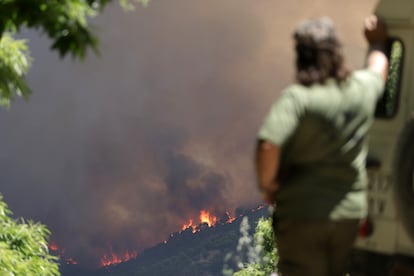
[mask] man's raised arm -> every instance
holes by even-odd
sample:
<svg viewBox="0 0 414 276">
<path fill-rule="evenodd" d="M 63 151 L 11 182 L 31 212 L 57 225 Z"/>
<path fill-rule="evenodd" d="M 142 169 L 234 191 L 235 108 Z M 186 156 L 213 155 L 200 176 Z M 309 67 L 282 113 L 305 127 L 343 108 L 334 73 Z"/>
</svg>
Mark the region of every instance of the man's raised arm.
<svg viewBox="0 0 414 276">
<path fill-rule="evenodd" d="M 387 32 L 385 23 L 375 15 L 371 15 L 365 19 L 364 30 L 365 37 L 369 44 L 370 49 L 367 58 L 367 68 L 375 72 L 379 73 L 382 77 L 385 82 L 388 75 L 388 58 L 385 53 L 387 38 Z"/>
</svg>

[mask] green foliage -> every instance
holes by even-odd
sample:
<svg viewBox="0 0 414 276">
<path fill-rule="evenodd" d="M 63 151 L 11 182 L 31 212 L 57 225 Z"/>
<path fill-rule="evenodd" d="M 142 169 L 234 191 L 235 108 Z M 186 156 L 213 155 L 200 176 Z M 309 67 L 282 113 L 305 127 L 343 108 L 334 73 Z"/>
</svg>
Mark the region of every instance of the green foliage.
<svg viewBox="0 0 414 276">
<path fill-rule="evenodd" d="M 276 252 L 274 235 L 271 218 L 265 219 L 261 218 L 258 223 L 254 237 L 254 244 L 262 246 L 262 262 L 261 264 L 263 269 L 268 275 L 275 270 L 275 263 L 277 255 Z"/>
<path fill-rule="evenodd" d="M 15 40 L 7 33 L 5 33 L 0 41 L 0 79 L 3 81 L 0 81 L 0 105 L 9 106 L 14 94 L 26 97 L 29 95 L 30 90 L 23 78 L 23 75 L 26 74 L 30 66 L 30 61 L 31 61 L 26 44 L 24 40 Z"/>
<path fill-rule="evenodd" d="M 233 274 L 233 276 L 267 276 L 275 271 L 275 264 L 277 256 L 275 247 L 275 243 L 271 220 L 270 218 L 266 219 L 262 218 L 258 221 L 253 238 L 253 246 L 258 249 L 259 255 L 258 262 L 251 263 L 247 263 L 243 269 Z"/>
<path fill-rule="evenodd" d="M 244 268 L 244 269 L 234 273 L 233 276 L 268 276 L 272 273 L 267 273 L 265 272 L 260 264 L 251 264 Z"/>
<path fill-rule="evenodd" d="M 403 47 L 400 41 L 397 40 L 392 43 L 390 54 L 389 63 L 389 68 L 388 77 L 385 90 L 386 103 L 385 110 L 388 117 L 393 116 L 396 112 L 398 101 L 398 92 L 399 87 L 400 75 L 402 65 L 403 51 Z"/>
<path fill-rule="evenodd" d="M 21 96 L 28 97 L 30 90 L 24 79 L 24 75 L 28 70 L 30 66 L 30 58 L 25 40 L 14 40 L 12 36 L 23 27 L 34 29 L 38 29 L 49 37 L 52 42 L 51 49 L 58 52 L 61 58 L 69 54 L 73 57 L 83 59 L 89 48 L 97 53 L 97 47 L 98 41 L 96 37 L 89 28 L 87 19 L 96 15 L 103 10 L 106 5 L 113 0 L 4 0 L 0 0 L 0 105 L 9 105 L 14 96 Z M 118 0 L 122 7 L 130 10 L 134 7 L 130 0 Z M 149 0 L 136 0 L 136 2 L 147 5 Z"/>
<path fill-rule="evenodd" d="M 91 16 L 95 15 L 95 9 L 88 2 L 80 0 L 51 0 L 47 1 L 41 0 L 33 0 L 29 1 L 19 0 L 3 0 L 0 15 L 0 31 L 16 32 L 22 27 L 40 29 L 48 35 L 52 40 L 52 49 L 58 50 L 61 56 L 65 56 L 68 52 L 76 56 L 83 57 L 87 48 L 96 46 L 96 40 L 87 28 L 87 16 Z"/>
<path fill-rule="evenodd" d="M 389 43 L 388 55 L 389 57 L 389 68 L 387 82 L 386 81 L 383 97 L 379 101 L 376 108 L 376 117 L 385 118 L 391 118 L 396 114 L 398 106 L 400 90 L 401 75 L 404 55 L 404 48 L 402 42 L 398 40 L 391 40 Z"/>
<path fill-rule="evenodd" d="M 22 275 L 33 276 L 37 275 L 48 276 L 60 275 L 58 269 L 57 258 L 48 254 L 48 248 L 47 239 L 50 233 L 46 227 L 40 224 L 34 223 L 30 221 L 26 222 L 22 220 L 18 221 L 10 218 L 11 212 L 8 208 L 6 203 L 2 199 L 0 194 L 0 275 L 14 275 L 18 276 Z"/>
</svg>

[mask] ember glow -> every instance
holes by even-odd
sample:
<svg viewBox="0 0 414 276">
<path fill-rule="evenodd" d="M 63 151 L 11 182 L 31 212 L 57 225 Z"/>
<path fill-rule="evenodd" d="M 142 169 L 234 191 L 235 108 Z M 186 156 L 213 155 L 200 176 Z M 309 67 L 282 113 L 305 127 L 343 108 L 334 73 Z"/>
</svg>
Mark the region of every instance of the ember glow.
<svg viewBox="0 0 414 276">
<path fill-rule="evenodd" d="M 128 250 L 123 253 L 124 254 L 119 255 L 115 254 L 111 248 L 111 252 L 110 254 L 106 254 L 101 258 L 100 263 L 101 267 L 106 267 L 114 265 L 134 259 L 136 259 L 138 255 L 137 251 L 134 250 L 130 251 Z"/>
<path fill-rule="evenodd" d="M 77 261 L 72 258 L 67 258 L 66 260 L 66 264 L 72 265 L 76 265 L 79 263 Z"/>
<path fill-rule="evenodd" d="M 56 243 L 52 242 L 50 242 L 49 245 L 49 249 L 52 251 L 59 251 L 59 249 Z"/>
<path fill-rule="evenodd" d="M 226 223 L 232 223 L 235 219 L 236 221 L 236 217 L 232 216 L 227 210 L 226 212 L 227 217 L 228 215 L 228 221 L 227 219 Z"/>
<path fill-rule="evenodd" d="M 65 263 L 69 265 L 78 265 L 78 263 L 74 258 L 65 256 L 65 249 L 58 246 L 56 242 L 50 241 L 48 245 L 49 250 L 52 251 L 52 254 L 57 256 L 60 258 L 58 259 L 64 260 Z"/>
</svg>

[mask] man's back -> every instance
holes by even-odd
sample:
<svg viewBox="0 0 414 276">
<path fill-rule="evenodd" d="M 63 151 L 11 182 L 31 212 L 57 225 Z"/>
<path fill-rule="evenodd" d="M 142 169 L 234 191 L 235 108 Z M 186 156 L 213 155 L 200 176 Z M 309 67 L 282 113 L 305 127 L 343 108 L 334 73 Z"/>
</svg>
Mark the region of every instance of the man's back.
<svg viewBox="0 0 414 276">
<path fill-rule="evenodd" d="M 325 84 L 315 84 L 309 87 L 298 85 L 292 85 L 285 90 L 282 96 L 272 108 L 259 133 L 260 138 L 270 141 L 283 147 L 280 165 L 279 181 L 281 186 L 277 195 L 278 211 L 278 216 L 283 217 L 330 219 L 359 218 L 365 216 L 366 208 L 363 197 L 366 180 L 364 162 L 366 155 L 365 143 L 364 139 L 371 123 L 376 101 L 381 93 L 383 81 L 379 75 L 368 70 L 354 72 L 348 79 L 339 85 L 334 79 L 327 80 Z"/>
</svg>

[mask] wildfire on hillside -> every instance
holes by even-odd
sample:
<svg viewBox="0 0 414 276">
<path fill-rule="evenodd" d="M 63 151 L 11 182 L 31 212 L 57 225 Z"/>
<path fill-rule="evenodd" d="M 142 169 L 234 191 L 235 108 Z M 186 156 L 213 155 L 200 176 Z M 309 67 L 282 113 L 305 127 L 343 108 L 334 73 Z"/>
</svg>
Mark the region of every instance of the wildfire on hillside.
<svg viewBox="0 0 414 276">
<path fill-rule="evenodd" d="M 100 259 L 100 267 L 106 267 L 128 261 L 137 258 L 138 254 L 136 250 L 128 250 L 126 251 L 122 254 L 116 254 L 112 251 L 112 247 L 110 247 L 110 253 L 108 254 L 104 254 Z M 56 242 L 50 241 L 48 247 L 52 254 L 58 256 L 65 264 L 70 265 L 78 265 L 78 261 L 71 257 L 66 257 L 65 254 L 65 249 L 59 247 Z"/>
<path fill-rule="evenodd" d="M 137 251 L 133 250 L 132 251 L 128 250 L 123 253 L 122 255 L 118 255 L 113 252 L 112 253 L 112 248 L 110 254 L 106 254 L 101 258 L 100 262 L 100 266 L 102 267 L 106 267 L 114 265 L 134 259 L 136 259 L 138 255 Z"/>
<path fill-rule="evenodd" d="M 183 224 L 180 230 L 182 232 L 190 228 L 193 234 L 200 231 L 203 229 L 202 225 L 209 227 L 207 228 L 213 227 L 218 224 L 229 224 L 234 222 L 238 217 L 242 217 L 244 214 L 240 214 L 236 217 L 231 215 L 231 213 L 227 211 L 225 212 L 226 218 L 222 218 L 220 219 L 211 212 L 207 210 L 201 210 L 199 214 L 198 219 L 191 219 L 186 223 Z M 114 252 L 111 246 L 109 246 L 109 253 L 105 254 L 99 258 L 99 267 L 107 267 L 129 261 L 137 258 L 139 253 L 135 250 L 127 250 L 120 254 Z M 50 251 L 55 255 L 59 257 L 65 264 L 70 265 L 77 265 L 78 263 L 74 258 L 65 256 L 65 249 L 58 246 L 56 242 L 50 241 L 48 246 Z M 261 205 L 251 210 L 253 212 L 263 209 L 266 205 Z M 163 241 L 164 244 L 168 243 L 168 239 Z M 171 238 L 173 235 L 171 233 Z"/>
</svg>

